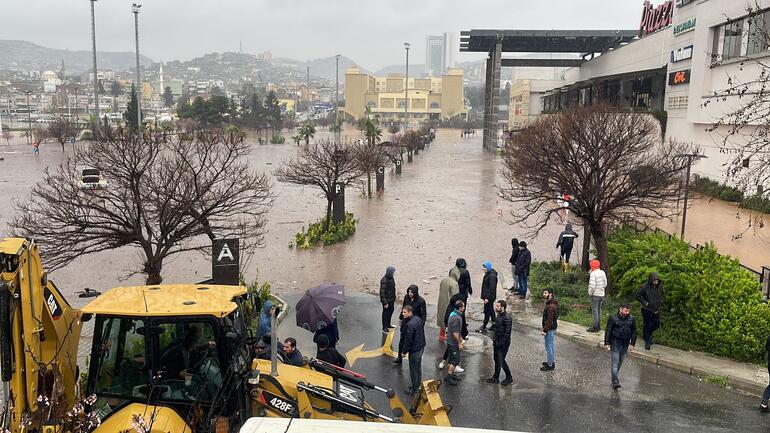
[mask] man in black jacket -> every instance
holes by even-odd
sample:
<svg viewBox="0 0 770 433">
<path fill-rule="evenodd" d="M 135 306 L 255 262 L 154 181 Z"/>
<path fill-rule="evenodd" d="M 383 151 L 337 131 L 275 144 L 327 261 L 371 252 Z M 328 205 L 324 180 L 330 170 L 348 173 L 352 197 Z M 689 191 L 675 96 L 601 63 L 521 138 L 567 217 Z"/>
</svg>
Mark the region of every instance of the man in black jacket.
<svg viewBox="0 0 770 433">
<path fill-rule="evenodd" d="M 526 297 L 528 286 L 528 278 L 531 261 L 531 254 L 527 247 L 526 242 L 522 241 L 519 244 L 519 254 L 516 263 L 516 269 L 519 285 L 519 291 L 520 299 L 525 299 Z"/>
<path fill-rule="evenodd" d="M 507 303 L 503 300 L 499 300 L 495 302 L 494 308 L 497 314 L 497 319 L 494 323 L 492 328 L 494 333 L 493 338 L 494 370 L 494 374 L 491 378 L 487 379 L 487 383 L 498 383 L 501 367 L 507 377 L 499 384 L 506 386 L 512 383 L 512 376 L 508 365 L 505 359 L 510 345 L 512 325 L 512 318 L 506 311 Z"/>
<path fill-rule="evenodd" d="M 412 314 L 422 319 L 423 323 L 425 323 L 427 313 L 425 300 L 419 295 L 419 289 L 417 285 L 412 284 L 408 288 L 403 301 L 403 307 L 410 306 L 412 309 Z M 400 329 L 399 350 L 397 359 L 392 362 L 395 364 L 402 364 L 402 351 L 404 339 L 404 335 L 406 331 L 405 318 L 402 310 L 399 319 L 401 327 Z"/>
<path fill-rule="evenodd" d="M 512 252 L 509 262 L 511 266 L 512 274 L 512 284 L 509 290 L 512 294 L 518 291 L 518 282 L 516 266 L 517 261 L 520 250 L 519 249 L 519 242 L 517 238 L 513 238 L 511 241 L 512 247 Z"/>
<path fill-rule="evenodd" d="M 487 330 L 487 325 L 490 320 L 494 323 L 495 319 L 494 314 L 494 302 L 496 298 L 496 291 L 498 279 L 496 270 L 493 269 L 490 261 L 486 261 L 483 265 L 485 273 L 483 279 L 481 293 L 481 298 L 484 304 L 484 318 L 482 326 L 475 331 L 486 334 Z"/>
<path fill-rule="evenodd" d="M 768 407 L 768 399 L 770 399 L 770 384 L 764 389 L 761 403 L 760 404 L 760 410 L 763 412 L 767 412 L 770 410 Z M 766 342 L 765 349 L 768 355 L 767 368 L 768 366 L 768 372 L 770 375 L 770 335 L 769 335 Z"/>
<path fill-rule="evenodd" d="M 380 289 L 379 294 L 383 310 L 382 313 L 382 332 L 387 334 L 393 326 L 391 325 L 391 321 L 394 310 L 394 305 L 396 298 L 396 291 L 394 275 L 396 269 L 392 266 L 388 266 L 385 273 L 380 282 Z"/>
<path fill-rule="evenodd" d="M 346 364 L 346 358 L 337 351 L 336 348 L 329 346 L 329 338 L 325 335 L 320 335 L 317 342 L 317 352 L 316 359 L 320 360 L 339 367 L 344 368 Z"/>
<path fill-rule="evenodd" d="M 399 355 L 404 356 L 409 355 L 409 361 L 411 385 L 406 391 L 409 396 L 419 391 L 422 382 L 421 363 L 423 352 L 426 345 L 424 330 L 424 321 L 418 316 L 414 314 L 412 305 L 408 305 L 403 308 L 402 314 L 405 321 L 403 325 L 405 329 L 403 343 Z"/>
<path fill-rule="evenodd" d="M 556 248 L 560 248 L 560 257 L 563 263 L 568 264 L 572 250 L 574 245 L 574 241 L 579 235 L 572 229 L 572 225 L 568 223 L 565 226 L 565 230 L 560 233 L 556 246 Z"/>
<path fill-rule="evenodd" d="M 459 291 L 462 297 L 463 303 L 467 304 L 468 296 L 473 294 L 471 283 L 471 279 L 470 274 L 467 268 L 467 264 L 465 258 L 458 258 L 456 261 L 456 265 L 460 272 L 458 281 Z"/>
<path fill-rule="evenodd" d="M 645 350 L 650 350 L 653 343 L 653 332 L 659 328 L 660 324 L 660 316 L 659 311 L 664 301 L 664 290 L 662 282 L 658 274 L 653 271 L 649 276 L 647 282 L 641 286 L 637 293 L 637 300 L 640 301 L 643 321 L 643 338 L 645 342 Z"/>
<path fill-rule="evenodd" d="M 616 390 L 621 387 L 618 377 L 619 371 L 628 350 L 634 351 L 637 336 L 635 319 L 630 313 L 630 309 L 627 302 L 621 302 L 618 313 L 609 317 L 605 331 L 604 343 L 606 351 L 611 351 L 611 360 L 612 364 L 611 371 L 612 387 Z"/>
</svg>

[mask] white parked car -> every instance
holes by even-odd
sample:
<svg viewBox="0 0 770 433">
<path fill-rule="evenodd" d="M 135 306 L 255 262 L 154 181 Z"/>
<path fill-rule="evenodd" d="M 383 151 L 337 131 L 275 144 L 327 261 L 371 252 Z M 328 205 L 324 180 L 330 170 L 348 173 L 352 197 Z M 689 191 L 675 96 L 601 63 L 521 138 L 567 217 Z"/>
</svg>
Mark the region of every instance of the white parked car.
<svg viewBox="0 0 770 433">
<path fill-rule="evenodd" d="M 81 178 L 78 184 L 79 188 L 92 190 L 93 189 L 103 189 L 107 187 L 108 183 L 99 170 L 90 168 L 92 169 L 83 169 L 81 173 Z"/>
</svg>

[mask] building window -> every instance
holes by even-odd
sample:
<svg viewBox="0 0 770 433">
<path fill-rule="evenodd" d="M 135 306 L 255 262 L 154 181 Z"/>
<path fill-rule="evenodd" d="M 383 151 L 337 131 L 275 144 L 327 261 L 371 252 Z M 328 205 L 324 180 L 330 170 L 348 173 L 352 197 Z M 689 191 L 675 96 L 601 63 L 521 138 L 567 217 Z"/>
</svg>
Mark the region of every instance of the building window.
<svg viewBox="0 0 770 433">
<path fill-rule="evenodd" d="M 668 109 L 686 109 L 688 106 L 688 96 L 669 96 L 668 101 Z"/>
<path fill-rule="evenodd" d="M 521 95 L 513 97 L 513 114 L 516 115 L 522 115 L 522 99 L 523 99 Z"/>
<path fill-rule="evenodd" d="M 723 42 L 722 59 L 726 60 L 737 57 L 741 55 L 743 21 L 735 21 L 725 25 L 724 32 Z"/>
<path fill-rule="evenodd" d="M 430 103 L 430 108 L 433 109 L 438 109 L 440 108 L 440 104 L 437 102 L 434 102 Z"/>
<path fill-rule="evenodd" d="M 762 12 L 747 18 L 748 35 L 747 54 L 753 54 L 768 50 L 768 32 L 770 25 L 770 11 L 764 11 Z"/>
<path fill-rule="evenodd" d="M 367 104 L 368 107 L 371 108 L 376 108 L 376 104 L 377 105 L 375 101 L 368 101 Z"/>
</svg>

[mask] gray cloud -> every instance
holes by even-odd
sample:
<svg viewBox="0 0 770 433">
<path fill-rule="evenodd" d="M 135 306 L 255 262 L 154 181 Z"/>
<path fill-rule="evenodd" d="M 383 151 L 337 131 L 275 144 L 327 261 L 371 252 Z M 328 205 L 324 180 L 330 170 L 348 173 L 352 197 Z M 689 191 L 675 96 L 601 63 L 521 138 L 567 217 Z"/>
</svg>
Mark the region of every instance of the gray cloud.
<svg viewBox="0 0 770 433">
<path fill-rule="evenodd" d="M 403 42 L 411 41 L 416 62 L 422 63 L 426 35 L 477 28 L 528 29 L 632 29 L 638 27 L 642 0 L 336 0 L 217 0 L 205 2 L 198 0 L 144 0 L 140 15 L 140 52 L 156 60 L 188 59 L 213 51 L 237 51 L 241 40 L 245 52 L 272 51 L 273 55 L 303 60 L 342 54 L 371 69 L 403 62 Z M 90 8 L 88 0 L 2 0 L 3 24 L 0 28 L 0 39 L 20 39 L 55 48 L 86 49 L 90 48 Z M 98 0 L 96 4 L 98 50 L 130 51 L 134 49 L 133 17 L 130 11 L 131 0 Z M 459 61 L 475 59 L 480 55 L 464 54 L 457 57 Z"/>
</svg>

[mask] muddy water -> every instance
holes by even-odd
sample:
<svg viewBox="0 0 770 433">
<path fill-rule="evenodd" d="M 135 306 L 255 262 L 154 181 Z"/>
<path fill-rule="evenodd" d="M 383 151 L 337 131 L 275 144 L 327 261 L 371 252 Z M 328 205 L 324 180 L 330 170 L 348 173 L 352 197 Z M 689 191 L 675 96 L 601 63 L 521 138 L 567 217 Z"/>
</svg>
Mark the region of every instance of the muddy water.
<svg viewBox="0 0 770 433">
<path fill-rule="evenodd" d="M 481 265 L 486 259 L 491 261 L 505 284 L 510 286 L 510 238 L 515 236 L 521 239 L 525 230 L 509 223 L 511 206 L 497 198 L 495 185 L 498 180 L 499 159 L 482 151 L 481 137 L 462 139 L 457 130 L 439 130 L 436 141 L 404 167 L 402 175 L 386 174 L 384 196 L 369 200 L 362 198 L 360 186 L 348 188 L 346 196 L 347 209 L 358 219 L 357 233 L 347 243 L 305 251 L 288 248 L 288 244 L 298 229 L 323 216 L 326 201 L 312 188 L 274 183 L 277 200 L 269 215 L 269 230 L 262 248 L 257 249 L 244 271 L 248 279 L 253 279 L 258 269 L 260 280 L 270 280 L 278 290 L 301 290 L 324 281 L 343 282 L 348 290 L 376 291 L 385 267 L 395 265 L 397 286 L 401 297 L 409 284 L 417 284 L 428 302 L 435 302 L 439 283 L 460 255 L 468 261 L 475 291 L 473 297 L 477 302 L 483 274 Z M 140 275 L 128 276 L 141 260 L 137 250 L 124 249 L 85 256 L 50 275 L 76 305 L 82 305 L 72 294 L 84 287 L 105 290 L 113 286 L 144 283 Z M 44 145 L 39 156 L 33 156 L 26 145 L 0 146 L 0 191 L 0 234 L 7 235 L 7 220 L 13 215 L 13 200 L 25 197 L 33 183 L 40 179 L 46 167 L 58 164 L 65 157 L 57 143 Z M 197 282 L 210 276 L 210 259 L 196 253 L 174 256 L 164 264 L 163 276 L 166 283 Z M 254 145 L 249 160 L 257 171 L 272 172 L 283 161 L 295 154 L 297 147 L 288 141 L 283 145 Z M 553 260 L 559 256 L 554 247 L 561 226 L 554 223 L 536 239 L 528 239 L 534 258 Z M 355 136 L 356 130 L 345 133 Z"/>
</svg>

